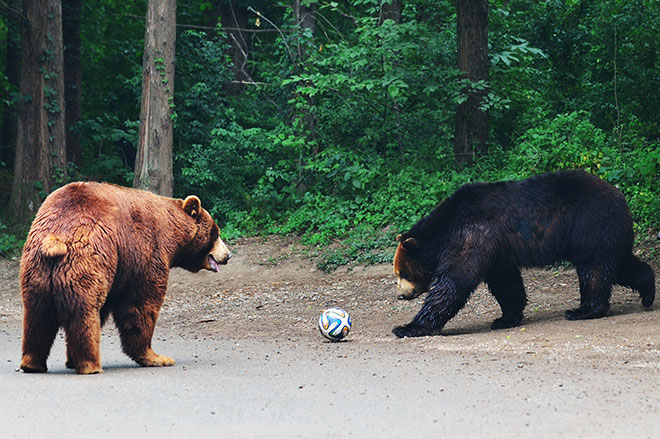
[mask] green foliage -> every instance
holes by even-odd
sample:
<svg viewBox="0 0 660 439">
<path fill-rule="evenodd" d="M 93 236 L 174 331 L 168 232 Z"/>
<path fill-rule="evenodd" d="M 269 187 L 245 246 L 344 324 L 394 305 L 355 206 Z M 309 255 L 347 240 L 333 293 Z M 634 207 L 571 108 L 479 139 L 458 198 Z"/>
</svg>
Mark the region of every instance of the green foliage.
<svg viewBox="0 0 660 439">
<path fill-rule="evenodd" d="M 619 186 L 628 199 L 639 232 L 643 235 L 660 228 L 660 121 L 657 117 L 660 95 L 660 2 L 649 0 L 554 1 L 490 0 L 488 51 L 491 63 L 488 81 L 470 81 L 456 68 L 456 9 L 454 1 L 411 0 L 401 3 L 400 18 L 382 9 L 393 2 L 377 0 L 320 1 L 304 0 L 301 5 L 313 8 L 313 30 L 296 21 L 291 1 L 232 1 L 234 11 L 243 13 L 251 31 L 243 34 L 248 59 L 237 78 L 233 63 L 240 57 L 215 13 L 218 2 L 195 0 L 179 3 L 175 84 L 169 105 L 176 106 L 174 157 L 175 197 L 194 193 L 221 224 L 226 238 L 249 234 L 298 234 L 319 258 L 319 266 L 327 271 L 343 264 L 390 261 L 395 238 L 465 182 L 523 178 L 560 169 L 583 168 Z M 83 120 L 74 127 L 81 139 L 84 165 L 73 173 L 74 178 L 91 178 L 131 184 L 138 128 L 144 21 L 128 17 L 144 17 L 146 1 L 134 2 L 85 2 L 82 8 Z M 452 157 L 456 109 L 471 89 L 486 92 L 479 109 L 488 111 L 490 126 L 489 153 L 468 168 L 457 168 Z M 18 96 L 0 74 L 0 89 L 8 106 L 31 98 Z M 0 38 L 9 31 L 0 17 Z"/>
<path fill-rule="evenodd" d="M 110 114 L 106 114 L 79 122 L 74 129 L 81 133 L 81 139 L 84 167 L 71 173 L 72 179 L 98 179 L 123 185 L 132 184 L 133 176 L 133 167 L 137 138 L 137 131 L 139 123 L 135 121 L 126 121 L 122 124 L 117 116 Z"/>
<path fill-rule="evenodd" d="M 544 34 L 543 13 L 551 11 L 574 46 L 595 45 L 596 31 L 587 35 L 574 28 L 574 9 L 558 10 L 547 4 L 533 6 L 529 22 L 524 3 L 494 4 L 491 20 L 491 80 L 472 83 L 461 77 L 455 67 L 455 17 L 448 3 L 406 2 L 400 23 L 380 19 L 380 1 L 353 1 L 346 5 L 331 3 L 319 8 L 323 17 L 336 25 L 321 38 L 293 25 L 290 33 L 274 38 L 270 58 L 261 58 L 255 66 L 268 94 L 291 121 L 290 125 L 264 107 L 263 95 L 251 89 L 232 103 L 236 124 L 222 136 L 223 150 L 231 154 L 237 174 L 228 169 L 207 173 L 198 168 L 186 178 L 229 176 L 239 183 L 217 213 L 233 208 L 223 216 L 231 233 L 293 233 L 301 235 L 304 243 L 319 249 L 319 266 L 326 270 L 347 263 L 386 261 L 391 257 L 394 235 L 409 227 L 464 182 L 524 178 L 539 173 L 579 167 L 604 177 L 624 190 L 640 230 L 657 227 L 657 155 L 642 133 L 650 125 L 626 116 L 606 124 L 599 108 L 612 108 L 611 74 L 595 82 L 582 81 L 580 90 L 562 83 L 564 53 Z M 465 99 L 464 88 L 488 90 L 481 108 L 490 112 L 492 136 L 490 154 L 470 168 L 457 169 L 452 158 L 453 119 L 456 106 Z M 594 58 L 596 51 L 581 52 L 585 60 L 571 58 L 585 79 L 590 65 L 605 66 Z M 262 119 L 246 118 L 246 108 L 261 110 Z M 612 49 L 613 40 L 604 42 L 597 55 Z M 598 13 L 603 23 L 607 20 L 605 9 L 589 9 Z M 303 46 L 307 56 L 301 59 L 294 47 Z M 619 80 L 625 83 L 626 70 L 618 69 Z M 579 93 L 589 89 L 591 105 Z M 248 162 L 241 161 L 252 152 L 256 154 Z M 204 154 L 192 154 L 190 164 Z M 208 171 L 213 166 L 197 163 Z M 239 142 L 245 149 L 229 146 Z M 641 152 L 645 159 L 633 160 Z M 338 18 L 351 16 L 349 23 Z M 252 123 L 260 128 L 255 135 Z M 218 157 L 219 149 L 208 157 Z M 214 191 L 208 186 L 210 200 Z M 241 138 L 241 129 L 249 135 Z"/>
<path fill-rule="evenodd" d="M 19 253 L 26 239 L 20 239 L 0 220 L 0 253 L 6 256 L 10 256 L 15 255 Z"/>
<path fill-rule="evenodd" d="M 490 168 L 503 164 L 499 171 L 488 175 L 490 179 L 525 178 L 539 173 L 556 171 L 563 169 L 583 169 L 600 176 L 618 187 L 627 197 L 633 216 L 640 231 L 644 232 L 657 227 L 660 216 L 660 204 L 659 200 L 660 188 L 660 149 L 657 144 L 647 145 L 643 138 L 635 137 L 627 137 L 624 143 L 626 147 L 616 147 L 614 132 L 609 136 L 591 122 L 591 115 L 585 112 L 574 112 L 567 114 L 560 114 L 554 119 L 523 134 L 513 149 L 497 159 L 485 164 Z"/>
<path fill-rule="evenodd" d="M 616 149 L 610 146 L 605 133 L 590 122 L 587 112 L 574 112 L 567 114 L 560 114 L 556 118 L 537 127 L 531 128 L 521 136 L 514 150 L 510 168 L 512 172 L 522 172 L 524 176 L 564 169 L 583 169 L 596 173 L 601 166 L 607 166 L 617 159 L 618 155 Z"/>
</svg>

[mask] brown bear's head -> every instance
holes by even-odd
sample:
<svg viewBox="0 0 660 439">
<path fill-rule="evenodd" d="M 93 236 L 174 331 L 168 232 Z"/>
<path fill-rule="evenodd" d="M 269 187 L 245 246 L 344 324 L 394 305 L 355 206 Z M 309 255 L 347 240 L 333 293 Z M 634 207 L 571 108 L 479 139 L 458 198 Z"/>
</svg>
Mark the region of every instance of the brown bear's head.
<svg viewBox="0 0 660 439">
<path fill-rule="evenodd" d="M 425 268 L 421 258 L 420 251 L 417 240 L 413 237 L 402 239 L 400 234 L 396 238 L 399 243 L 394 258 L 393 264 L 394 272 L 397 277 L 397 284 L 398 298 L 408 300 L 414 299 L 424 292 L 428 291 L 431 280 L 431 272 Z"/>
<path fill-rule="evenodd" d="M 211 271 L 218 272 L 220 264 L 226 264 L 233 255 L 220 237 L 220 232 L 218 226 L 207 211 L 201 207 L 201 203 L 198 197 L 191 195 L 186 198 L 182 203 L 182 207 L 185 212 L 195 220 L 196 226 L 196 231 L 191 241 L 186 247 L 186 251 L 178 259 L 179 265 L 183 268 L 193 272 L 197 272 L 203 268 Z"/>
</svg>

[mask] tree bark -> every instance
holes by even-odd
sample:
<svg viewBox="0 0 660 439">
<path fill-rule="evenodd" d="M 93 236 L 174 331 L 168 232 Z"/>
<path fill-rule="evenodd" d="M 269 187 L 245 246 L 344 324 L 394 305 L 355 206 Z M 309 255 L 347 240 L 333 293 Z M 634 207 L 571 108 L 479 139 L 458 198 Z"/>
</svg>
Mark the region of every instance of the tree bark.
<svg viewBox="0 0 660 439">
<path fill-rule="evenodd" d="M 398 25 L 402 23 L 402 18 L 403 4 L 398 0 L 392 0 L 388 3 L 382 3 L 379 20 L 381 27 L 386 20 L 391 20 Z M 401 108 L 398 99 L 393 98 L 391 104 L 394 114 L 395 135 L 396 139 L 399 158 L 402 162 L 404 159 L 403 136 L 401 120 Z M 383 134 L 383 156 L 387 158 L 388 150 L 388 131 L 384 129 Z M 387 124 L 389 101 L 389 94 L 385 91 L 384 122 L 382 123 Z M 393 65 L 397 66 L 398 62 L 395 60 Z M 398 57 L 398 53 L 395 50 L 394 54 Z"/>
<path fill-rule="evenodd" d="M 12 191 L 10 202 L 10 211 L 16 223 L 27 223 L 33 217 L 45 196 L 59 185 L 65 182 L 67 177 L 66 153 L 65 114 L 63 70 L 62 16 L 60 0 L 23 0 L 23 11 L 28 23 L 22 30 L 22 50 L 20 84 L 21 101 L 18 108 L 17 129 L 17 143 Z"/>
<path fill-rule="evenodd" d="M 397 24 L 401 23 L 401 18 L 403 6 L 400 0 L 391 0 L 391 2 L 382 4 L 380 14 L 380 22 L 381 26 L 385 20 L 389 19 L 393 20 Z"/>
<path fill-rule="evenodd" d="M 470 81 L 488 80 L 489 61 L 488 56 L 488 0 L 457 0 L 457 27 L 458 67 Z M 454 147 L 454 155 L 457 162 L 461 164 L 471 163 L 475 157 L 486 154 L 489 128 L 488 114 L 479 107 L 488 90 L 475 91 L 468 89 L 464 91 L 468 96 L 466 101 L 457 108 Z"/>
<path fill-rule="evenodd" d="M 173 137 L 175 48 L 176 36 L 176 0 L 149 0 L 148 4 L 143 61 L 143 75 L 139 140 L 135 166 L 134 187 L 151 191 L 159 195 L 172 196 L 173 192 Z"/>
<path fill-rule="evenodd" d="M 82 167 L 82 151 L 80 145 L 78 132 L 73 128 L 76 123 L 80 121 L 82 113 L 81 78 L 81 63 L 80 59 L 81 47 L 80 25 L 81 21 L 81 0 L 63 0 L 62 6 L 63 22 L 64 66 L 64 73 L 66 116 L 67 159 L 79 169 Z"/>
<path fill-rule="evenodd" d="M 305 34 L 307 30 L 313 36 L 316 26 L 315 18 L 316 8 L 316 4 L 314 3 L 309 6 L 304 6 L 301 4 L 301 0 L 294 0 L 293 7 L 297 27 L 298 25 Z M 307 57 L 307 48 L 304 41 L 299 37 L 297 47 L 299 63 L 303 64 Z"/>
<path fill-rule="evenodd" d="M 21 23 L 17 20 L 10 19 L 6 21 L 7 25 L 7 35 L 5 61 L 5 74 L 10 88 L 3 97 L 4 107 L 3 111 L 2 128 L 0 136 L 0 162 L 2 162 L 9 168 L 13 166 L 16 146 L 16 109 L 12 102 L 13 98 L 11 92 L 19 92 L 19 64 L 20 60 L 19 45 L 19 35 Z M 7 201 L 3 195 L 1 201 Z"/>
<path fill-rule="evenodd" d="M 293 0 L 293 9 L 296 25 L 300 27 L 300 33 L 297 40 L 297 72 L 305 72 L 305 66 L 308 55 L 307 51 L 309 44 L 303 35 L 314 35 L 316 24 L 315 19 L 316 7 L 315 3 L 308 6 L 303 6 L 300 0 Z M 316 112 L 317 108 L 315 100 L 312 96 L 305 96 L 306 104 L 306 108 L 302 109 L 302 113 L 298 117 L 302 125 L 301 128 L 305 130 L 307 140 L 312 146 L 312 151 L 315 156 L 319 153 L 319 146 L 317 142 L 317 135 L 318 117 Z"/>
</svg>

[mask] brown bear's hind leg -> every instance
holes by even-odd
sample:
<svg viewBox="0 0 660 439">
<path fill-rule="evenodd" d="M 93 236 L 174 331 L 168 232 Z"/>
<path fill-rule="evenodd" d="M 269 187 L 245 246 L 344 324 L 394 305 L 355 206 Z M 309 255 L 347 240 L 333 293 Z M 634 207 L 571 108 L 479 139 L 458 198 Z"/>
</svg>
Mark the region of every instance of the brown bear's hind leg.
<svg viewBox="0 0 660 439">
<path fill-rule="evenodd" d="M 74 359 L 76 356 L 75 349 L 72 350 L 73 343 L 67 344 L 66 367 L 70 369 L 76 369 L 77 365 Z M 104 306 L 100 312 L 100 323 L 101 327 L 103 326 L 107 317 L 109 310 L 107 306 Z"/>
<path fill-rule="evenodd" d="M 151 342 L 156 322 L 162 301 L 155 303 L 145 303 L 137 305 L 125 306 L 116 306 L 113 311 L 113 317 L 119 331 L 123 350 L 131 358 L 142 366 L 153 367 L 172 366 L 175 362 L 172 358 L 156 354 L 151 347 Z"/>
<path fill-rule="evenodd" d="M 69 320 L 65 325 L 67 352 L 66 367 L 75 369 L 77 374 L 90 374 L 103 373 L 102 368 L 100 354 L 101 324 L 99 313 L 96 311 L 88 311 L 87 313 L 71 316 Z"/>
<path fill-rule="evenodd" d="M 34 373 L 42 373 L 47 371 L 47 360 L 54 340 L 57 334 L 59 327 L 58 317 L 51 299 L 41 300 L 34 298 L 43 297 L 40 293 L 29 293 L 25 294 L 26 289 L 24 289 L 24 317 L 22 351 L 22 357 L 20 365 L 20 369 L 25 372 Z"/>
</svg>

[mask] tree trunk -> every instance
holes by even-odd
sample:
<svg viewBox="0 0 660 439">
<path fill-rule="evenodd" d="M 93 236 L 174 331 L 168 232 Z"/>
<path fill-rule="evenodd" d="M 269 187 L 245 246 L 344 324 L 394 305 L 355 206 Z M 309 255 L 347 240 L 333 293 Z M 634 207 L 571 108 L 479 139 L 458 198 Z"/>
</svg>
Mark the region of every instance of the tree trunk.
<svg viewBox="0 0 660 439">
<path fill-rule="evenodd" d="M 391 2 L 382 4 L 380 12 L 380 24 L 382 24 L 385 20 L 390 19 L 399 25 L 401 22 L 401 17 L 403 6 L 400 0 L 391 0 Z"/>
<path fill-rule="evenodd" d="M 173 196 L 173 117 L 174 75 L 176 28 L 176 0 L 149 0 L 148 4 L 143 61 L 143 73 L 139 140 L 135 166 L 134 187 L 151 191 L 159 195 Z"/>
<path fill-rule="evenodd" d="M 22 57 L 20 81 L 20 89 L 21 101 L 18 108 L 17 131 L 17 142 L 12 193 L 10 202 L 12 218 L 18 223 L 26 223 L 33 217 L 44 198 L 67 178 L 66 157 L 65 111 L 64 104 L 62 23 L 61 4 L 60 0 L 23 0 L 24 14 L 29 23 L 22 30 Z"/>
<path fill-rule="evenodd" d="M 488 56 L 488 0 L 457 0 L 457 27 L 458 67 L 470 81 L 488 80 L 489 61 Z M 488 90 L 476 91 L 469 89 L 464 91 L 468 96 L 466 101 L 461 104 L 457 110 L 454 145 L 454 155 L 457 162 L 461 164 L 467 164 L 473 161 L 474 157 L 487 154 L 487 146 L 489 126 L 487 112 L 478 108 Z"/>
<path fill-rule="evenodd" d="M 2 128 L 0 136 L 0 162 L 3 162 L 7 168 L 13 167 L 16 144 L 16 107 L 12 104 L 13 98 L 10 93 L 19 91 L 19 64 L 20 60 L 19 47 L 19 35 L 21 23 L 16 20 L 11 19 L 6 20 L 7 26 L 7 34 L 5 64 L 5 74 L 9 85 L 9 89 L 3 97 L 4 108 L 3 111 Z M 3 196 L 0 201 L 6 203 L 7 199 Z"/>
<path fill-rule="evenodd" d="M 305 37 L 309 35 L 313 37 L 316 26 L 315 18 L 316 8 L 315 2 L 309 6 L 303 6 L 300 0 L 293 0 L 293 9 L 296 25 L 300 27 L 300 33 L 297 40 L 297 72 L 302 72 L 306 71 L 305 64 L 308 57 L 307 50 L 310 45 Z M 315 99 L 311 96 L 304 96 L 306 104 L 301 113 L 298 117 L 302 126 L 306 133 L 306 139 L 312 146 L 314 155 L 319 154 L 319 149 L 316 132 L 318 124 L 317 109 Z"/>
<path fill-rule="evenodd" d="M 81 118 L 82 109 L 81 86 L 81 64 L 80 60 L 81 42 L 80 32 L 81 16 L 81 0 L 63 0 L 62 6 L 63 22 L 64 66 L 64 75 L 66 110 L 66 119 L 67 157 L 79 170 L 82 166 L 82 151 L 80 146 L 78 133 L 73 127 Z"/>
<path fill-rule="evenodd" d="M 386 20 L 391 20 L 398 25 L 402 23 L 402 16 L 403 4 L 398 0 L 391 0 L 391 3 L 382 3 L 379 20 L 381 27 Z M 399 158 L 403 162 L 404 158 L 403 135 L 401 120 L 401 108 L 398 99 L 393 98 L 391 104 L 394 115 L 395 134 Z M 383 130 L 383 156 L 387 158 L 388 150 L 388 130 Z M 388 117 L 388 107 L 390 106 L 389 97 L 389 93 L 385 90 L 384 122 L 386 126 Z M 397 51 L 394 51 L 393 55 L 398 58 L 399 55 Z M 394 67 L 398 66 L 398 62 L 395 58 Z"/>
<path fill-rule="evenodd" d="M 315 18 L 316 8 L 316 2 L 308 6 L 304 6 L 301 4 L 301 0 L 294 0 L 293 8 L 297 26 L 300 26 L 302 33 L 307 33 L 306 30 L 313 36 L 316 26 Z M 299 37 L 297 47 L 299 63 L 303 64 L 307 57 L 306 51 L 307 49 L 305 42 Z"/>
</svg>

